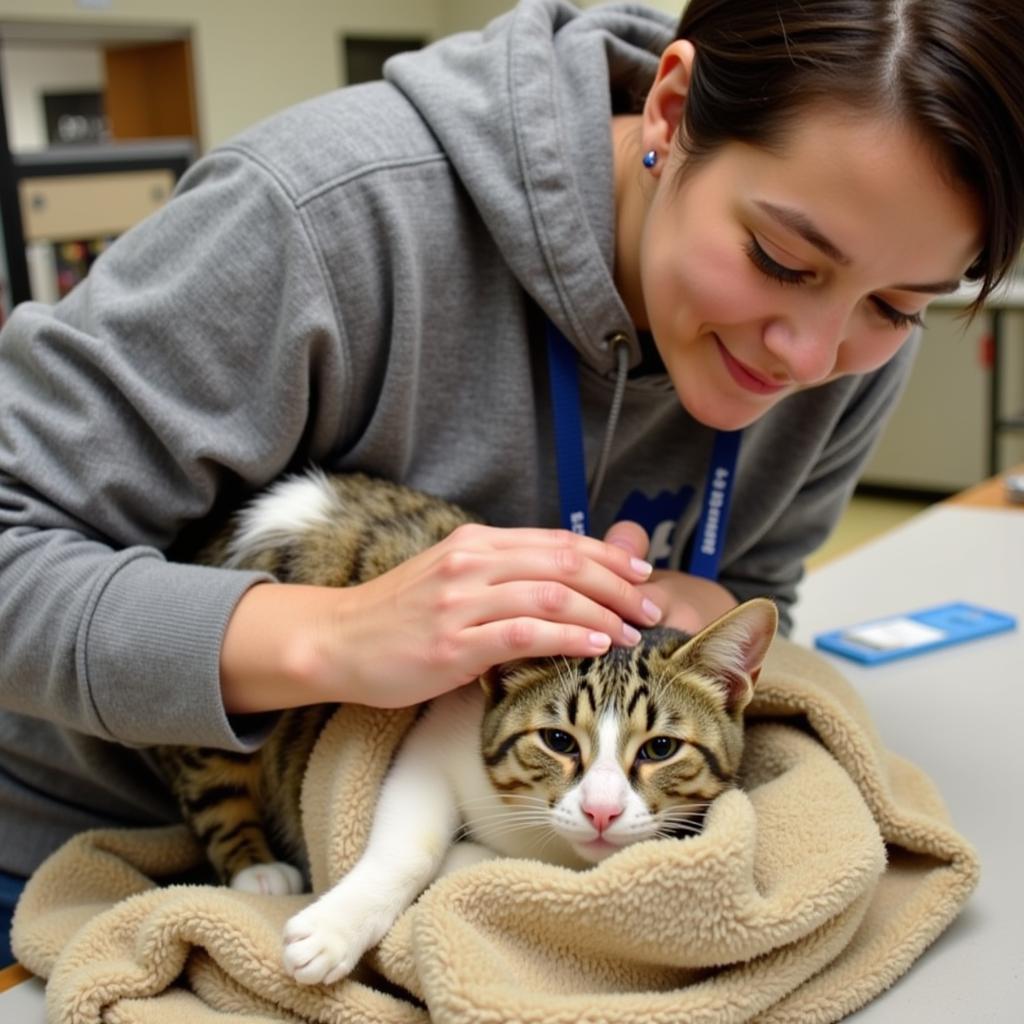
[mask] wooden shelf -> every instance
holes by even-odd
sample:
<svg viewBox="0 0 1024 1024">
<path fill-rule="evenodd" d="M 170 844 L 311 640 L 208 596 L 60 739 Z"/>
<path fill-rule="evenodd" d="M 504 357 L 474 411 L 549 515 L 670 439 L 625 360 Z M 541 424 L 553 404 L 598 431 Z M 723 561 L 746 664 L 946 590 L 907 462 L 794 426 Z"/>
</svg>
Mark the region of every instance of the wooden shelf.
<svg viewBox="0 0 1024 1024">
<path fill-rule="evenodd" d="M 105 84 L 104 101 L 111 138 L 117 140 L 171 137 L 197 137 L 197 125 L 190 44 L 188 38 L 175 41 L 131 46 L 108 47 L 104 51 Z"/>
<path fill-rule="evenodd" d="M 25 243 L 51 241 L 55 242 L 108 237 L 122 233 L 163 205 L 173 192 L 175 176 L 169 169 L 157 170 L 113 172 L 22 179 L 18 185 Z"/>
<path fill-rule="evenodd" d="M 1024 473 L 1024 464 L 1015 468 L 986 480 L 965 491 L 958 493 L 947 500 L 947 504 L 976 507 L 999 508 L 1011 508 L 1020 510 L 1024 513 L 1024 506 L 1012 504 L 1006 496 L 1005 482 L 1007 476 L 1019 473 Z"/>
</svg>

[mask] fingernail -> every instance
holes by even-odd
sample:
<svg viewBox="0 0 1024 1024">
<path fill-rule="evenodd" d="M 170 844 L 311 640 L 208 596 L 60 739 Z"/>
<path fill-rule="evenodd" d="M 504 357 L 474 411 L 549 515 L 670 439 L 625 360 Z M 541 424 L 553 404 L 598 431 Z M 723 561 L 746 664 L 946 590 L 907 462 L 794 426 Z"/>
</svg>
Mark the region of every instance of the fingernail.
<svg viewBox="0 0 1024 1024">
<path fill-rule="evenodd" d="M 611 638 L 606 634 L 596 632 L 589 635 L 590 642 L 593 648 L 598 651 L 606 651 L 611 645 Z"/>
<path fill-rule="evenodd" d="M 633 571 L 644 578 L 650 576 L 653 571 L 653 566 L 648 562 L 636 557 L 632 557 L 630 563 Z"/>
<path fill-rule="evenodd" d="M 642 609 L 652 623 L 657 623 L 662 618 L 662 610 L 649 599 L 645 598 L 642 605 Z"/>
<path fill-rule="evenodd" d="M 640 632 L 632 626 L 624 623 L 622 632 L 625 642 L 631 646 L 637 644 L 641 638 Z"/>
</svg>

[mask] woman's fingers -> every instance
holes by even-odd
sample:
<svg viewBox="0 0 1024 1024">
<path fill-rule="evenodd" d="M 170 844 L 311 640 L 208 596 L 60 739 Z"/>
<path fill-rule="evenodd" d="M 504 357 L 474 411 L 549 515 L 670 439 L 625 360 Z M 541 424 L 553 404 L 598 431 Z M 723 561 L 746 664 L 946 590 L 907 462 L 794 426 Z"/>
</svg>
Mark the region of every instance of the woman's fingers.
<svg viewBox="0 0 1024 1024">
<path fill-rule="evenodd" d="M 610 645 L 607 634 L 588 630 L 572 624 L 523 617 L 485 623 L 464 631 L 464 641 L 470 657 L 476 656 L 478 667 L 476 674 L 481 674 L 493 665 L 525 657 L 592 657 L 605 653 Z"/>
<path fill-rule="evenodd" d="M 582 657 L 603 654 L 612 644 L 629 646 L 640 640 L 636 627 L 653 625 L 662 613 L 641 588 L 653 572 L 647 563 L 622 547 L 563 531 L 521 529 L 507 530 L 474 525 L 460 528 L 443 541 L 385 573 L 354 588 L 341 588 L 331 626 L 312 625 L 317 676 L 343 692 L 339 698 L 388 707 L 430 698 L 469 681 L 496 664 L 518 658 L 560 655 Z"/>
<path fill-rule="evenodd" d="M 633 557 L 645 559 L 648 554 L 650 541 L 647 533 L 642 526 L 635 522 L 627 520 L 621 520 L 609 528 L 604 538 L 605 543 L 621 548 Z"/>
<path fill-rule="evenodd" d="M 438 604 L 439 613 L 450 615 L 467 628 L 495 621 L 539 620 L 576 626 L 582 630 L 605 634 L 613 644 L 631 646 L 640 639 L 633 623 L 643 627 L 655 624 L 661 617 L 661 610 L 642 593 L 632 594 L 633 587 L 611 580 L 610 589 L 618 592 L 623 585 L 630 593 L 623 593 L 623 604 L 637 605 L 639 611 L 622 616 L 611 610 L 601 593 L 606 581 L 601 579 L 591 587 L 575 586 L 545 578 L 532 579 L 524 572 L 525 577 L 491 585 L 481 590 L 474 588 L 449 592 Z"/>
<path fill-rule="evenodd" d="M 614 643 L 635 643 L 635 633 L 622 634 L 626 622 L 648 627 L 658 621 L 662 612 L 638 587 L 651 573 L 649 564 L 591 538 L 578 538 L 564 531 L 492 531 L 496 543 L 488 545 L 486 537 L 469 538 L 469 543 L 454 542 L 439 554 L 437 568 L 441 583 L 438 595 L 439 611 L 460 603 L 468 607 L 467 624 L 477 625 L 489 618 L 534 617 L 576 624 L 608 633 Z M 518 534 L 518 544 L 509 544 L 505 533 Z"/>
<path fill-rule="evenodd" d="M 523 551 L 531 549 L 557 552 L 564 558 L 578 557 L 596 562 L 632 582 L 644 582 L 650 575 L 653 567 L 643 559 L 647 546 L 646 534 L 639 525 L 623 521 L 619 526 L 624 527 L 635 543 L 637 550 L 630 550 L 623 544 L 612 544 L 592 537 L 575 534 L 567 530 L 534 528 L 495 528 L 472 524 L 460 527 L 452 533 L 444 543 L 468 551 L 492 550 L 499 552 Z"/>
</svg>

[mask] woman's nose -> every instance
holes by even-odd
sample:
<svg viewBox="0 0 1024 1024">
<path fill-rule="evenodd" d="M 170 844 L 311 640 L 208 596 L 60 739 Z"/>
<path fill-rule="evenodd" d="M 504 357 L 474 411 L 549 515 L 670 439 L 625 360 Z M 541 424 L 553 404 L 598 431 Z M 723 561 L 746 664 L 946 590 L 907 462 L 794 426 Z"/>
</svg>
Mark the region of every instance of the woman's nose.
<svg viewBox="0 0 1024 1024">
<path fill-rule="evenodd" d="M 770 320 L 764 327 L 763 342 L 768 351 L 779 361 L 792 382 L 806 387 L 827 379 L 836 366 L 838 351 L 847 330 L 848 318 L 844 311 L 836 310 L 819 312 L 807 311 L 801 317 L 785 316 Z"/>
</svg>

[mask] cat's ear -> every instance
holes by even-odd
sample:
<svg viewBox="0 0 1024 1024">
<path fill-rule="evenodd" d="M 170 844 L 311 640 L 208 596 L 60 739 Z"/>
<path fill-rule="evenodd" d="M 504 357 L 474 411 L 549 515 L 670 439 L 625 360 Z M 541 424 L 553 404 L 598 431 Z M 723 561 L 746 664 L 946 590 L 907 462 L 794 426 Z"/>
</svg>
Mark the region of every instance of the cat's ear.
<svg viewBox="0 0 1024 1024">
<path fill-rule="evenodd" d="M 488 705 L 493 706 L 499 702 L 504 694 L 501 678 L 501 666 L 494 666 L 483 673 L 479 678 L 479 682 L 484 693 Z"/>
<path fill-rule="evenodd" d="M 778 613 L 773 602 L 766 598 L 755 598 L 741 604 L 714 621 L 677 652 L 676 657 L 691 663 L 699 661 L 701 667 L 720 680 L 726 691 L 728 710 L 732 713 L 742 710 L 749 702 L 771 643 L 778 628 Z"/>
<path fill-rule="evenodd" d="M 515 688 L 522 674 L 521 669 L 525 662 L 521 660 L 500 664 L 489 669 L 478 678 L 485 695 L 488 706 L 492 707 L 498 704 L 509 692 Z"/>
</svg>

